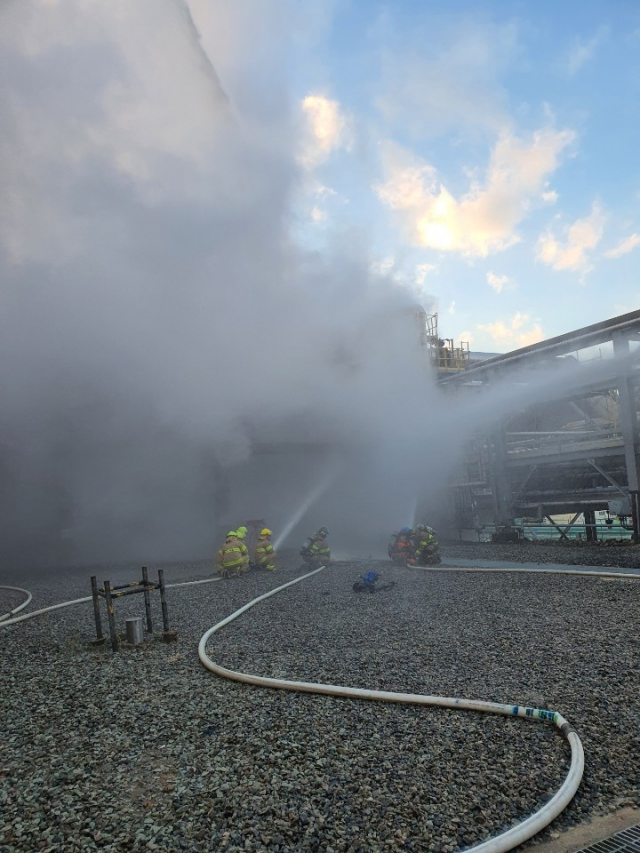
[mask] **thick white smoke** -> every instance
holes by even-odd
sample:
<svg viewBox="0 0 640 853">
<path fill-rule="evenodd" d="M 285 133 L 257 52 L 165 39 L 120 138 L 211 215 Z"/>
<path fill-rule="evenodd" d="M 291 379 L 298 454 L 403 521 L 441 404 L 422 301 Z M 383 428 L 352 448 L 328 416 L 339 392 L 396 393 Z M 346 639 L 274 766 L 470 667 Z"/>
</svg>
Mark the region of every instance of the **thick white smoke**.
<svg viewBox="0 0 640 853">
<path fill-rule="evenodd" d="M 342 474 L 323 509 L 332 517 L 309 519 L 308 524 L 332 523 L 365 536 L 373 525 L 403 523 L 412 501 L 420 430 L 433 396 L 419 349 L 409 297 L 371 273 L 366 234 L 354 235 L 320 256 L 293 242 L 293 212 L 301 183 L 297 107 L 286 87 L 286 54 L 297 25 L 294 3 L 184 3 L 180 0 L 115 0 L 101 5 L 79 0 L 19 0 L 0 8 L 0 34 L 4 83 L 0 92 L 0 180 L 4 199 L 0 216 L 0 345 L 2 538 L 5 559 L 54 562 L 66 559 L 156 558 L 205 555 L 214 547 L 216 526 L 256 514 L 282 526 L 325 467 L 339 457 Z M 291 457 L 251 454 L 287 441 L 313 443 L 314 453 L 303 452 L 295 472 Z"/>
</svg>

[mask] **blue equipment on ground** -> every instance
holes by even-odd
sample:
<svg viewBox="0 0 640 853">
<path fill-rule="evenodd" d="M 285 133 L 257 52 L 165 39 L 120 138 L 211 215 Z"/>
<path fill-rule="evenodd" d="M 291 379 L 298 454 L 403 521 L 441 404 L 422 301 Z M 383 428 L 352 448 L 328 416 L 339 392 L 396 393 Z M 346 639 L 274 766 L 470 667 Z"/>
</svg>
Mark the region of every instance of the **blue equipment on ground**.
<svg viewBox="0 0 640 853">
<path fill-rule="evenodd" d="M 363 592 L 372 593 L 389 590 L 395 586 L 395 582 L 391 582 L 377 587 L 377 583 L 380 577 L 376 572 L 371 571 L 360 577 L 360 581 L 353 584 L 353 591 L 358 592 Z"/>
</svg>

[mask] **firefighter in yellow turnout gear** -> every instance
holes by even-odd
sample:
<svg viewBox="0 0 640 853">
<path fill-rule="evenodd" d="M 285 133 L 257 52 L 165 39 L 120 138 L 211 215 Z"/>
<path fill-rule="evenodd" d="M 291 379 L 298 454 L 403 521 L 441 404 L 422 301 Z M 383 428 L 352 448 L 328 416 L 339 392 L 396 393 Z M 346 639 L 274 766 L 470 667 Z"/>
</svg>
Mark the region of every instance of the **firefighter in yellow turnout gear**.
<svg viewBox="0 0 640 853">
<path fill-rule="evenodd" d="M 254 554 L 254 564 L 256 569 L 272 572 L 276 571 L 276 553 L 271 542 L 272 530 L 265 528 L 260 531 Z"/>
<path fill-rule="evenodd" d="M 216 560 L 217 569 L 220 576 L 224 578 L 231 577 L 236 577 L 246 572 L 249 567 L 249 558 L 248 551 L 245 544 L 238 536 L 236 531 L 229 531 L 225 539 L 223 546 L 219 549 Z"/>
<path fill-rule="evenodd" d="M 331 558 L 331 551 L 326 541 L 328 535 L 328 531 L 325 527 L 321 527 L 315 534 L 308 539 L 302 547 L 300 553 L 305 563 L 307 563 L 313 568 L 318 568 L 321 566 L 330 564 Z"/>
<path fill-rule="evenodd" d="M 422 524 L 416 525 L 414 536 L 412 537 L 413 551 L 411 558 L 408 562 L 409 565 L 426 566 L 440 564 L 439 545 L 436 532 L 432 528 Z"/>
</svg>

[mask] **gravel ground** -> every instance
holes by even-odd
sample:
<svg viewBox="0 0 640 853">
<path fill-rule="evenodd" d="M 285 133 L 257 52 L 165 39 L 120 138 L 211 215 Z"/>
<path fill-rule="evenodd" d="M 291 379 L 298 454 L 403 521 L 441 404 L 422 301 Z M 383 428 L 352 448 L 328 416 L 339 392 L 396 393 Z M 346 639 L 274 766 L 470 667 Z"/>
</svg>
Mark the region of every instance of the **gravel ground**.
<svg viewBox="0 0 640 853">
<path fill-rule="evenodd" d="M 596 545 L 571 541 L 566 543 L 552 541 L 535 543 L 530 541 L 514 544 L 503 544 L 460 542 L 448 542 L 443 545 L 443 555 L 448 558 L 475 559 L 480 560 L 526 562 L 550 564 L 635 568 L 640 571 L 640 546 L 604 540 Z"/>
<path fill-rule="evenodd" d="M 88 643 L 94 631 L 90 604 L 80 605 L 0 630 L 2 729 L 0 744 L 0 853 L 122 851 L 432 851 L 446 853 L 468 847 L 517 823 L 543 804 L 561 784 L 568 768 L 569 748 L 552 725 L 465 712 L 386 705 L 254 688 L 220 679 L 200 666 L 195 644 L 207 628 L 255 596 L 300 573 L 294 561 L 276 576 L 253 575 L 237 580 L 169 590 L 169 614 L 179 642 L 167 645 L 158 639 L 116 654 Z M 211 658 L 230 667 L 261 674 L 350 685 L 528 704 L 560 711 L 577 728 L 586 752 L 586 773 L 575 799 L 541 839 L 604 811 L 640 804 L 640 749 L 638 701 L 640 582 L 540 575 L 427 573 L 393 568 L 389 563 L 342 563 L 332 567 L 262 603 L 212 638 Z M 31 609 L 88 594 L 88 571 L 5 579 L 34 591 Z M 392 591 L 371 596 L 353 594 L 351 584 L 370 566 L 397 584 Z M 205 577 L 213 570 L 207 563 L 165 567 L 169 583 Z M 117 624 L 143 611 L 141 596 L 116 603 Z M 133 579 L 139 571 L 114 568 L 97 572 L 115 582 Z M 0 590 L 0 613 L 20 600 Z M 477 546 L 492 549 L 491 559 L 505 559 L 506 546 Z"/>
</svg>

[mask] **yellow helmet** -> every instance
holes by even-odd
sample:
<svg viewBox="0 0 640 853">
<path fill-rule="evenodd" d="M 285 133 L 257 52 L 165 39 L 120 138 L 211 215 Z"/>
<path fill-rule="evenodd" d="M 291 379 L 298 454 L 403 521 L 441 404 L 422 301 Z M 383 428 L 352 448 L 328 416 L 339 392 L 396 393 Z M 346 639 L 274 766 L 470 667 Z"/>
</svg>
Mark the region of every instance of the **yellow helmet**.
<svg viewBox="0 0 640 853">
<path fill-rule="evenodd" d="M 237 536 L 242 539 L 244 539 L 247 533 L 247 529 L 245 526 L 241 526 L 237 528 Z"/>
<path fill-rule="evenodd" d="M 232 531 L 234 530 L 227 532 L 227 537 L 236 537 L 238 536 L 237 531 Z"/>
<path fill-rule="evenodd" d="M 266 528 L 265 528 L 260 531 L 260 535 L 263 536 L 270 536 L 272 535 L 272 531 L 270 529 Z"/>
</svg>

